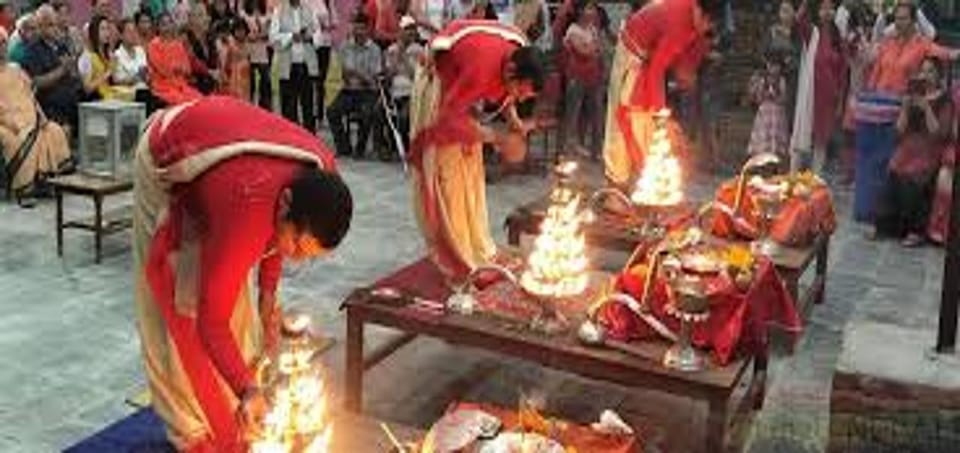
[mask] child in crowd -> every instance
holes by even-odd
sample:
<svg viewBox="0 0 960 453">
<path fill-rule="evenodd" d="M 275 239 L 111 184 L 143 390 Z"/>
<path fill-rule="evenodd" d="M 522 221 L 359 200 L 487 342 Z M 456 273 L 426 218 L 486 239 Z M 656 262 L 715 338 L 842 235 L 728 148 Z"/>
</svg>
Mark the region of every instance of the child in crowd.
<svg viewBox="0 0 960 453">
<path fill-rule="evenodd" d="M 782 156 L 787 156 L 789 144 L 789 137 L 786 108 L 787 96 L 787 84 L 784 72 L 784 57 L 782 53 L 776 50 L 770 49 L 765 54 L 764 59 L 765 69 L 755 72 L 750 79 L 748 91 L 751 102 L 758 106 L 748 147 L 748 154 L 753 155 L 760 153 L 772 153 Z"/>
<path fill-rule="evenodd" d="M 565 118 L 566 141 L 568 148 L 573 147 L 583 154 L 596 159 L 600 144 L 600 126 L 602 94 L 603 64 L 602 44 L 599 27 L 600 17 L 596 3 L 591 1 L 584 4 L 579 4 L 574 7 L 573 22 L 566 31 L 563 41 L 565 55 L 563 61 L 568 82 L 567 86 Z M 587 131 L 589 131 L 590 143 L 587 149 Z"/>
<path fill-rule="evenodd" d="M 248 100 L 251 93 L 251 73 L 249 55 L 249 48 L 247 44 L 247 40 L 249 33 L 249 28 L 246 21 L 236 18 L 228 20 L 229 33 L 224 33 L 222 38 L 218 42 L 220 62 L 220 66 L 223 70 L 220 82 L 220 93 L 241 99 Z"/>
</svg>

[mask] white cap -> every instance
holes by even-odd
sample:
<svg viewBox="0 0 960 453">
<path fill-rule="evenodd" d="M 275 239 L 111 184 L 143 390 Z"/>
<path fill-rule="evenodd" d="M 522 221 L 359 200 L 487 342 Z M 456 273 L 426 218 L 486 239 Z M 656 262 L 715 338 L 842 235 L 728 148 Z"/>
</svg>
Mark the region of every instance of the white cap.
<svg viewBox="0 0 960 453">
<path fill-rule="evenodd" d="M 403 15 L 399 21 L 399 25 L 401 29 L 405 29 L 409 27 L 417 25 L 416 24 L 416 22 L 411 16 L 407 15 Z"/>
</svg>

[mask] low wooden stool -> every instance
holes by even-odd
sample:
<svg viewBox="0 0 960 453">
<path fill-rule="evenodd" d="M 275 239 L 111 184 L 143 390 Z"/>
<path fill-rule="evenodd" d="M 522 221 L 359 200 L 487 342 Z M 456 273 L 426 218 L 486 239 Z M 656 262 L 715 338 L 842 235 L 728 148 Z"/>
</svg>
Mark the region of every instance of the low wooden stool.
<svg viewBox="0 0 960 453">
<path fill-rule="evenodd" d="M 48 180 L 49 184 L 54 188 L 57 206 L 56 217 L 56 229 L 57 251 L 58 256 L 63 256 L 63 230 L 69 228 L 82 229 L 94 232 L 95 242 L 95 263 L 100 264 L 102 257 L 102 236 L 121 231 L 132 226 L 132 207 L 128 205 L 105 213 L 103 211 L 103 201 L 106 196 L 122 193 L 132 190 L 133 186 L 132 179 L 117 179 L 101 176 L 95 176 L 79 173 L 69 175 L 59 176 Z M 65 222 L 63 214 L 63 194 L 70 194 L 91 197 L 94 203 L 94 217 Z"/>
</svg>

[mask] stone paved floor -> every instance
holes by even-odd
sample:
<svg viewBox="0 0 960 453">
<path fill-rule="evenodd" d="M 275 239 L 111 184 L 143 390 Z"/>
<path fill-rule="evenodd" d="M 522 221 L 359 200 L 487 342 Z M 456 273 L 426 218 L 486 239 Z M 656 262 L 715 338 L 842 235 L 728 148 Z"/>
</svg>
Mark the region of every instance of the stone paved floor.
<svg viewBox="0 0 960 453">
<path fill-rule="evenodd" d="M 142 385 L 131 293 L 131 258 L 125 234 L 106 239 L 103 265 L 92 263 L 92 239 L 81 232 L 68 232 L 64 259 L 55 256 L 52 202 L 27 211 L 0 202 L 0 338 L 0 452 L 55 451 L 130 413 L 123 400 Z M 649 430 L 648 437 L 667 451 L 691 451 L 705 420 L 705 408 L 691 413 L 688 401 L 651 392 L 632 392 L 531 365 L 428 340 L 418 340 L 369 373 L 366 410 L 385 419 L 424 426 L 438 415 L 451 398 L 459 397 L 515 404 L 519 390 L 539 390 L 548 395 L 550 411 L 589 419 L 608 406 L 661 427 Z M 776 356 L 771 365 L 766 407 L 757 415 L 748 436 L 747 449 L 752 452 L 821 452 L 827 435 L 830 380 L 842 343 L 844 327 L 857 305 L 880 299 L 895 303 L 917 293 L 936 294 L 943 254 L 932 248 L 906 251 L 891 243 L 865 243 L 856 227 L 845 221 L 833 241 L 827 304 L 815 308 L 795 354 Z M 329 334 L 342 340 L 345 322 L 336 307 L 347 291 L 420 256 L 421 245 L 410 210 L 408 188 L 399 168 L 378 163 L 346 161 L 342 169 L 354 192 L 357 206 L 355 225 L 345 243 L 331 258 L 289 270 L 281 295 L 288 305 L 307 308 Z M 505 239 L 498 226 L 510 208 L 542 193 L 546 184 L 537 177 L 516 177 L 489 188 L 491 221 L 500 240 Z M 341 342 L 326 356 L 337 380 L 342 374 L 343 346 Z M 841 219 L 847 220 L 848 194 L 838 193 Z M 68 200 L 68 215 L 87 208 L 77 200 Z M 929 314 L 934 304 L 918 304 L 914 308 Z M 368 328 L 370 337 L 383 337 L 389 333 Z M 899 315 L 892 305 L 889 316 Z"/>
</svg>

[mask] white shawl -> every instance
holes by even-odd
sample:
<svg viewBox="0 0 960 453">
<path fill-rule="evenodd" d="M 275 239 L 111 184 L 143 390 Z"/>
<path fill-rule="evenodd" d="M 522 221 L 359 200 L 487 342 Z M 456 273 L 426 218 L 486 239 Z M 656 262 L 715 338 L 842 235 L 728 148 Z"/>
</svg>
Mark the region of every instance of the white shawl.
<svg viewBox="0 0 960 453">
<path fill-rule="evenodd" d="M 792 136 L 790 141 L 791 159 L 791 169 L 796 170 L 799 164 L 798 157 L 799 152 L 812 152 L 812 135 L 814 108 L 814 74 L 816 53 L 820 37 L 818 27 L 813 27 L 810 38 L 804 47 L 799 69 Z"/>
</svg>

